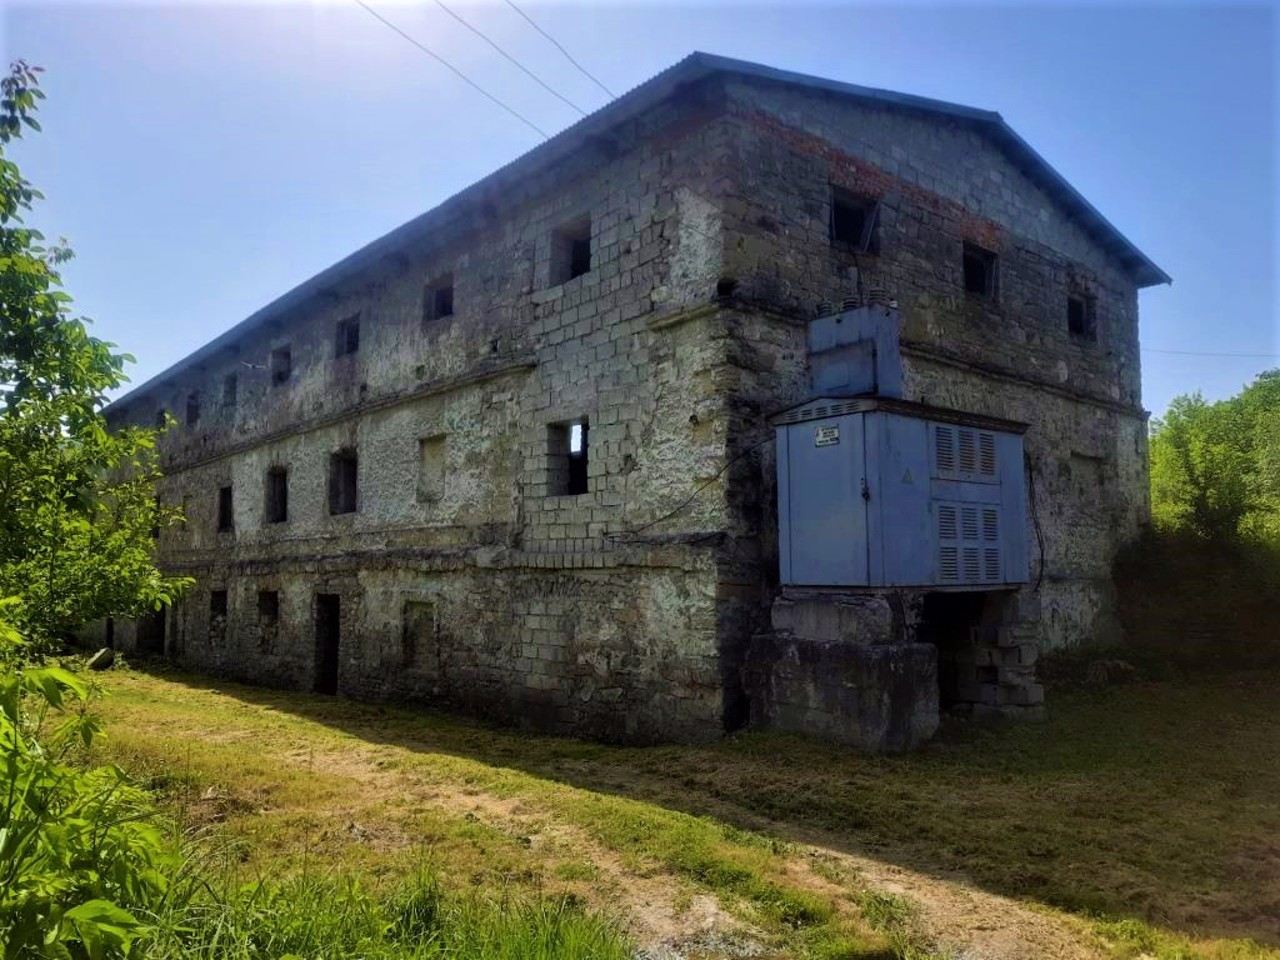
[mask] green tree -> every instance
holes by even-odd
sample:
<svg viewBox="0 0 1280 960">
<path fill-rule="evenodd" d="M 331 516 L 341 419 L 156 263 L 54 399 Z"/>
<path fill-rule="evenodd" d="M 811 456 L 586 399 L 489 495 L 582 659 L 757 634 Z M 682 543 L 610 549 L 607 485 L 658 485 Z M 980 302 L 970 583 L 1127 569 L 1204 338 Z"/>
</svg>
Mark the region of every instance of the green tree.
<svg viewBox="0 0 1280 960">
<path fill-rule="evenodd" d="M 157 505 L 153 489 L 158 475 L 154 430 L 135 428 L 109 431 L 101 414 L 107 392 L 125 382 L 124 365 L 133 358 L 113 352 L 113 345 L 90 336 L 84 320 L 70 315 L 71 297 L 63 290 L 58 268 L 73 255 L 65 244 L 46 245 L 41 233 L 24 225 L 23 217 L 41 196 L 7 155 L 9 146 L 27 130 L 40 130 L 34 115 L 41 98 L 37 69 L 18 61 L 0 84 L 0 596 L 16 596 L 23 601 L 14 619 L 35 641 L 49 642 L 94 619 L 112 615 L 133 616 L 167 603 L 186 581 L 163 576 L 155 567 L 152 530 L 179 520 L 178 512 Z"/>
<path fill-rule="evenodd" d="M 1261 374 L 1237 396 L 1210 404 L 1199 393 L 1175 397 L 1164 417 L 1152 423 L 1151 466 L 1153 519 L 1161 528 L 1190 531 L 1205 538 L 1229 540 L 1244 536 L 1280 537 L 1280 369 Z"/>
</svg>

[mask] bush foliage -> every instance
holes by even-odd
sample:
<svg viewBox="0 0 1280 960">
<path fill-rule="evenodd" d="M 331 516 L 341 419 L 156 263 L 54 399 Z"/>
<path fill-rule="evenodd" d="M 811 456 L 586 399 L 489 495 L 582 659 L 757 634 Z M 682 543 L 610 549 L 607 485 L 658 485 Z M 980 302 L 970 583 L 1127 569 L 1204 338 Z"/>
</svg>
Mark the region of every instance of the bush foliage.
<svg viewBox="0 0 1280 960">
<path fill-rule="evenodd" d="M 165 839 L 154 821 L 151 799 L 114 766 L 83 770 L 67 761 L 73 751 L 91 746 L 100 726 L 84 708 L 94 689 L 81 677 L 61 667 L 26 663 L 24 643 L 14 628 L 0 621 L 0 760 L 3 764 L 5 793 L 0 798 L 0 941 L 5 957 L 93 958 L 126 955 L 142 928 L 135 916 L 120 906 L 125 903 L 154 909 L 162 903 L 170 884 L 166 874 L 175 865 Z"/>
<path fill-rule="evenodd" d="M 1280 369 L 1262 373 L 1237 396 L 1210 404 L 1198 394 L 1175 397 L 1164 417 L 1153 422 L 1150 449 L 1153 530 L 1118 555 L 1115 572 L 1120 601 L 1119 611 L 1130 649 L 1126 656 L 1154 655 L 1166 665 L 1214 670 L 1280 663 L 1280 641 L 1275 629 L 1275 610 L 1280 608 Z"/>
<path fill-rule="evenodd" d="M 1150 448 L 1153 520 L 1159 529 L 1227 543 L 1244 537 L 1280 542 L 1280 369 L 1262 373 L 1237 396 L 1209 404 L 1198 394 L 1175 397 L 1164 417 L 1153 422 Z"/>
</svg>

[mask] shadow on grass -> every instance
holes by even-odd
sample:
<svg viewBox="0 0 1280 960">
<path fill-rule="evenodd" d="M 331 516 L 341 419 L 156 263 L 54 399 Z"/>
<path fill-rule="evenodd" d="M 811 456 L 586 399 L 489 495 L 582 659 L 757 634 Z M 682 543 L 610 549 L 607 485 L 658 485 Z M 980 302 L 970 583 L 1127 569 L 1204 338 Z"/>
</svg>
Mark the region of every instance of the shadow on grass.
<svg viewBox="0 0 1280 960">
<path fill-rule="evenodd" d="M 895 757 L 866 756 L 812 739 L 748 732 L 705 746 L 615 747 L 483 725 L 433 711 L 255 687 L 176 672 L 166 664 L 149 663 L 139 669 L 197 688 L 213 689 L 242 701 L 307 718 L 368 742 L 393 745 L 419 754 L 446 754 L 576 787 L 646 802 L 788 841 L 811 843 L 1076 912 L 1142 920 L 1197 937 L 1250 937 L 1276 946 L 1280 940 L 1280 671 L 1212 677 L 1192 683 L 1135 684 L 1096 690 L 1057 691 L 1045 723 L 989 725 L 950 721 L 936 741 L 917 754 Z"/>
</svg>

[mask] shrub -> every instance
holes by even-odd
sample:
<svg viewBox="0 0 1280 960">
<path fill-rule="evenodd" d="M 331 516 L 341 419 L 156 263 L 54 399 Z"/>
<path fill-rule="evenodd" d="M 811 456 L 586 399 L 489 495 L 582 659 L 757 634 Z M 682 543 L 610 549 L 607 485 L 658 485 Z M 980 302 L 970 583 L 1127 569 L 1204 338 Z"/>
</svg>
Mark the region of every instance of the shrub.
<svg viewBox="0 0 1280 960">
<path fill-rule="evenodd" d="M 0 620 L 0 760 L 4 765 L 4 793 L 0 797 L 0 943 L 6 957 L 94 957 L 125 954 L 146 929 L 122 904 L 160 906 L 168 888 L 167 876 L 174 864 L 169 847 L 153 819 L 152 799 L 114 766 L 81 771 L 66 761 L 74 749 L 90 746 L 100 727 L 84 708 L 94 691 L 82 678 L 60 667 L 25 663 L 22 656 L 24 642 L 9 625 Z"/>
<path fill-rule="evenodd" d="M 1280 607 L 1280 546 L 1255 538 L 1206 538 L 1186 530 L 1154 530 L 1121 552 L 1115 565 L 1120 617 L 1128 645 L 1123 658 L 1138 661 L 1154 656 L 1171 663 L 1209 670 L 1280 664 L 1280 637 L 1275 630 L 1274 611 Z"/>
</svg>

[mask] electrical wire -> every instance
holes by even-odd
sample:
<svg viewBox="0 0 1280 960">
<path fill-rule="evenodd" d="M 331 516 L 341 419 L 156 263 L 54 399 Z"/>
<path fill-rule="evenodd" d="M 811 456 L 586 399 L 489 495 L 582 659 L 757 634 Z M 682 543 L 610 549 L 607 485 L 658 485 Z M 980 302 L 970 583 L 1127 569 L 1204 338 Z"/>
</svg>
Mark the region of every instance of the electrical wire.
<svg viewBox="0 0 1280 960">
<path fill-rule="evenodd" d="M 716 473 L 694 489 L 688 497 L 673 509 L 651 521 L 627 531 L 601 534 L 604 539 L 630 541 L 638 534 L 659 524 L 681 512 L 704 490 L 717 480 L 732 466 L 751 453 L 774 440 L 776 436 L 772 435 L 749 446 L 727 461 Z"/>
<path fill-rule="evenodd" d="M 1199 357 L 1213 357 L 1259 359 L 1280 359 L 1280 353 L 1247 353 L 1213 352 L 1163 349 L 1146 347 L 1141 347 L 1142 352 L 1151 353 Z"/>
<path fill-rule="evenodd" d="M 449 7 L 441 0 L 433 0 L 436 4 L 450 16 L 487 43 L 497 52 L 551 94 L 585 117 L 587 112 L 549 85 L 487 35 Z"/>
<path fill-rule="evenodd" d="M 540 34 L 554 45 L 565 57 L 575 67 L 584 75 L 593 82 L 611 98 L 616 99 L 616 95 L 602 82 L 578 62 L 568 51 L 565 47 L 539 25 L 512 0 L 504 1 Z"/>
<path fill-rule="evenodd" d="M 1040 589 L 1045 575 L 1045 542 L 1039 516 L 1035 485 L 1035 470 L 1029 453 L 1024 450 L 1024 463 L 1028 481 L 1029 504 L 1039 552 L 1039 557 L 1037 577 L 1034 588 L 1037 593 Z"/>
<path fill-rule="evenodd" d="M 550 139 L 550 135 L 522 114 L 482 87 L 451 63 L 417 40 L 391 21 L 380 14 L 364 0 L 352 0 L 375 18 L 407 41 L 451 71 L 475 90 L 535 131 L 545 139 Z"/>
</svg>

